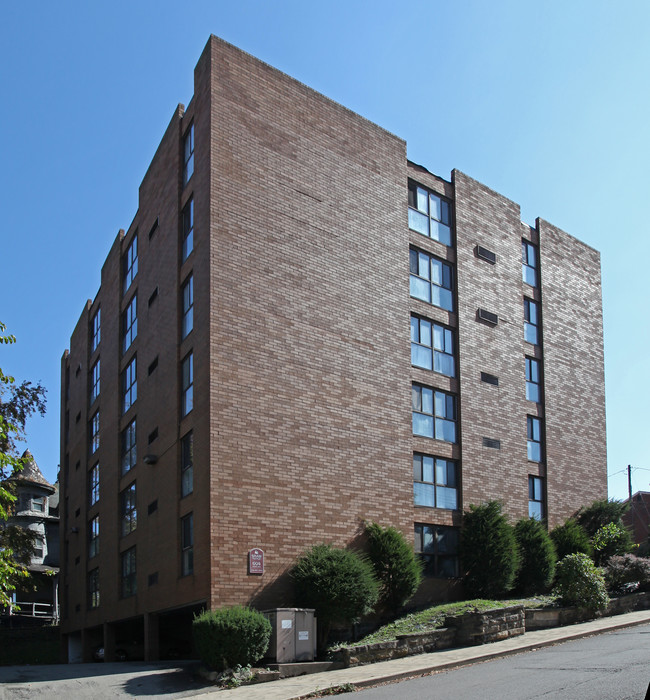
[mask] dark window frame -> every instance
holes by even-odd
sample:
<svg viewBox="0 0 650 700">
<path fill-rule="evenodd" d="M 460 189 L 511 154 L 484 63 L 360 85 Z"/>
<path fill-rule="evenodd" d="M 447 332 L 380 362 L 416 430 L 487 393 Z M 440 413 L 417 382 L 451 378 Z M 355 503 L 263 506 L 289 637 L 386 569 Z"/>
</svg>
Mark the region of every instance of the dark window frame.
<svg viewBox="0 0 650 700">
<path fill-rule="evenodd" d="M 454 269 L 451 264 L 427 252 L 411 247 L 409 250 L 410 296 L 436 307 L 453 312 L 455 303 L 454 282 Z M 427 292 L 422 291 L 426 288 Z"/>
<path fill-rule="evenodd" d="M 454 460 L 418 452 L 413 452 L 414 506 L 437 508 L 447 510 L 457 510 L 459 501 L 458 470 L 458 463 Z M 447 505 L 451 502 L 444 499 L 444 495 L 452 497 L 453 505 Z M 444 471 L 444 479 L 439 479 L 440 471 Z"/>
</svg>

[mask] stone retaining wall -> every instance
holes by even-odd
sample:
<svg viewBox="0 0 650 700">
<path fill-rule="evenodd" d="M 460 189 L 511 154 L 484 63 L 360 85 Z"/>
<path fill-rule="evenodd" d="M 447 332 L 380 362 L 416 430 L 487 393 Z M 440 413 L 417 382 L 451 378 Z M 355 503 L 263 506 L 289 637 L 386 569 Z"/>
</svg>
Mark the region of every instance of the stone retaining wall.
<svg viewBox="0 0 650 700">
<path fill-rule="evenodd" d="M 456 630 L 455 644 L 461 646 L 478 645 L 502 640 L 507 638 L 524 634 L 525 630 L 525 616 L 523 606 L 512 606 L 512 607 L 490 610 L 483 612 L 469 612 L 461 615 L 446 618 L 444 626 Z"/>
</svg>

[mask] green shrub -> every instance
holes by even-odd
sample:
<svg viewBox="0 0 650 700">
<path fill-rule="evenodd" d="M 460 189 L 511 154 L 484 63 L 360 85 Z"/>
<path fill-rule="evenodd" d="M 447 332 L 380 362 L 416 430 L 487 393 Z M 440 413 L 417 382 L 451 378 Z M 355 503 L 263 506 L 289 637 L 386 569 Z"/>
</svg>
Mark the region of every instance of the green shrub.
<svg viewBox="0 0 650 700">
<path fill-rule="evenodd" d="M 470 510 L 464 513 L 460 539 L 460 557 L 465 577 L 464 584 L 467 597 L 488 598 L 498 598 L 512 589 L 519 564 L 519 555 L 513 529 L 508 523 L 501 511 L 502 505 L 497 501 L 492 501 L 478 506 L 470 505 Z"/>
<path fill-rule="evenodd" d="M 650 583 L 650 559 L 649 559 L 628 554 L 610 556 L 605 569 L 605 579 L 608 590 L 617 593 L 625 592 L 630 586 L 636 587 L 636 584 L 643 589 L 647 588 Z"/>
<path fill-rule="evenodd" d="M 516 579 L 516 589 L 527 595 L 546 592 L 552 583 L 555 574 L 556 554 L 554 545 L 544 525 L 538 520 L 530 518 L 518 521 L 515 526 L 514 531 L 520 554 L 520 566 Z"/>
<path fill-rule="evenodd" d="M 318 620 L 318 633 L 319 649 L 323 649 L 332 623 L 337 622 L 349 624 L 371 611 L 378 598 L 379 586 L 369 562 L 361 555 L 353 551 L 336 548 L 330 545 L 320 544 L 314 546 L 301 556 L 291 571 L 298 605 L 315 609 Z"/>
<path fill-rule="evenodd" d="M 610 522 L 600 527 L 594 535 L 592 541 L 595 561 L 597 565 L 604 565 L 611 556 L 626 554 L 632 548 L 633 544 L 628 530 L 621 524 Z"/>
<path fill-rule="evenodd" d="M 577 521 L 584 529 L 589 537 L 593 537 L 599 528 L 609 523 L 614 523 L 622 526 L 622 515 L 628 510 L 628 505 L 620 501 L 603 499 L 594 501 L 591 505 L 581 508 L 576 517 Z"/>
<path fill-rule="evenodd" d="M 211 668 L 218 671 L 254 663 L 264 656 L 268 647 L 271 631 L 271 624 L 259 611 L 239 606 L 203 611 L 194 618 L 192 628 L 196 648 L 203 662 Z"/>
<path fill-rule="evenodd" d="M 556 583 L 555 592 L 560 597 L 563 604 L 576 606 L 594 611 L 606 608 L 609 601 L 603 576 L 594 564 L 590 557 L 583 553 L 570 554 L 558 562 L 556 569 Z"/>
<path fill-rule="evenodd" d="M 379 601 L 380 605 L 394 614 L 413 596 L 422 581 L 422 568 L 420 562 L 416 557 L 412 545 L 407 542 L 402 532 L 393 527 L 383 528 L 376 523 L 366 523 L 366 530 L 368 541 L 368 556 L 380 585 Z"/>
<path fill-rule="evenodd" d="M 560 560 L 570 554 L 583 553 L 591 557 L 592 551 L 592 547 L 589 537 L 583 527 L 574 519 L 569 519 L 562 525 L 558 526 L 551 531 L 550 536 L 556 548 L 557 559 Z"/>
</svg>

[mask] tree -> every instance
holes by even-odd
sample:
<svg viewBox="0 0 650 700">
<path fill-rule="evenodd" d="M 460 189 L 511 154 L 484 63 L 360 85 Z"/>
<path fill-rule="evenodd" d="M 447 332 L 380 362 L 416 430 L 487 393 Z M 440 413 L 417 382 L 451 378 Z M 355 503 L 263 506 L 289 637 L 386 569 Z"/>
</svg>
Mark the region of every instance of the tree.
<svg viewBox="0 0 650 700">
<path fill-rule="evenodd" d="M 591 557 L 592 551 L 592 547 L 589 537 L 583 527 L 578 524 L 576 520 L 570 518 L 565 523 L 554 528 L 550 534 L 556 549 L 558 561 L 570 554 L 583 553 Z"/>
<path fill-rule="evenodd" d="M 555 591 L 564 605 L 572 605 L 594 611 L 605 609 L 609 601 L 603 576 L 590 557 L 583 553 L 569 554 L 558 562 L 556 569 L 556 586 Z"/>
<path fill-rule="evenodd" d="M 17 443 L 24 440 L 26 421 L 33 413 L 45 414 L 45 390 L 40 383 L 36 384 L 27 381 L 17 384 L 12 376 L 4 374 L 0 367 L 0 521 L 6 521 L 10 515 L 16 498 L 10 478 L 22 471 L 24 466 L 23 459 L 18 456 Z M 7 606 L 11 601 L 11 593 L 16 587 L 17 582 L 27 577 L 29 573 L 19 559 L 26 553 L 14 549 L 18 540 L 13 528 L 0 527 L 0 606 Z M 0 322 L 0 345 L 8 345 L 16 342 L 14 335 L 6 335 L 6 326 Z"/>
<path fill-rule="evenodd" d="M 383 528 L 375 522 L 366 523 L 366 533 L 368 537 L 368 555 L 377 579 L 380 584 L 379 602 L 382 607 L 394 614 L 411 598 L 421 583 L 422 577 L 422 571 L 420 563 L 416 557 L 412 546 L 406 540 L 402 532 L 394 527 Z"/>
<path fill-rule="evenodd" d="M 576 517 L 577 521 L 584 529 L 590 538 L 594 536 L 600 527 L 609 523 L 614 523 L 623 527 L 622 515 L 627 511 L 628 507 L 626 503 L 612 499 L 612 500 L 603 499 L 595 501 L 588 506 L 581 508 L 578 512 Z"/>
<path fill-rule="evenodd" d="M 502 513 L 502 505 L 497 501 L 491 501 L 478 506 L 470 505 L 470 510 L 464 513 L 460 539 L 460 557 L 465 577 L 464 584 L 466 594 L 471 597 L 499 598 L 512 589 L 519 564 L 519 553 L 513 530 Z"/>
<path fill-rule="evenodd" d="M 530 518 L 517 521 L 514 530 L 521 558 L 521 563 L 516 580 L 516 589 L 527 595 L 545 592 L 550 586 L 554 578 L 556 561 L 556 554 L 554 545 L 544 525 L 538 520 Z"/>
<path fill-rule="evenodd" d="M 350 623 L 370 612 L 378 599 L 379 585 L 374 575 L 372 567 L 364 557 L 353 551 L 336 548 L 331 545 L 321 544 L 312 547 L 300 557 L 291 572 L 298 604 L 305 607 L 315 608 L 318 620 L 318 631 L 319 651 L 323 649 L 333 622 Z"/>
<path fill-rule="evenodd" d="M 602 526 L 597 530 L 592 539 L 595 563 L 600 566 L 605 565 L 611 556 L 620 556 L 630 551 L 633 546 L 632 540 L 629 531 L 622 525 L 611 522 Z"/>
</svg>

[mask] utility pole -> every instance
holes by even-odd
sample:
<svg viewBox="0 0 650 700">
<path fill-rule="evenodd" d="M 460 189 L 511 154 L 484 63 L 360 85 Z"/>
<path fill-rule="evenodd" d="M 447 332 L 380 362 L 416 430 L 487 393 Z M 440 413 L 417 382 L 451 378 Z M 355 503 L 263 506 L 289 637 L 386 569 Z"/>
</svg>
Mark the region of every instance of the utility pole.
<svg viewBox="0 0 650 700">
<path fill-rule="evenodd" d="M 628 465 L 627 469 L 628 475 L 628 487 L 629 499 L 631 505 L 632 497 L 632 491 L 631 470 L 631 465 Z"/>
</svg>

